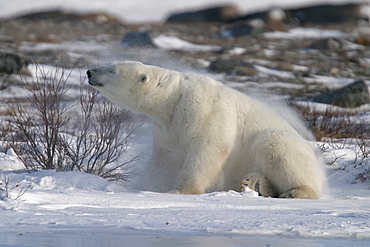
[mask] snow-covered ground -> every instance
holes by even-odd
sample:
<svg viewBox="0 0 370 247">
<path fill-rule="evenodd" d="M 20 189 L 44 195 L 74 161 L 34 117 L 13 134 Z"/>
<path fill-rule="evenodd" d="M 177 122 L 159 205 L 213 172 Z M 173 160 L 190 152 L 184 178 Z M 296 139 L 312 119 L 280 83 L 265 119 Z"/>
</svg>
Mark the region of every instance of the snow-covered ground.
<svg viewBox="0 0 370 247">
<path fill-rule="evenodd" d="M 316 143 L 322 148 L 325 161 L 333 165 L 326 167 L 328 178 L 328 188 L 321 200 L 276 199 L 259 197 L 252 191 L 240 193 L 229 191 L 198 195 L 178 195 L 140 191 L 135 191 L 133 184 L 121 185 L 109 182 L 97 176 L 78 172 L 57 172 L 49 170 L 30 173 L 18 172 L 24 168 L 12 150 L 0 154 L 0 181 L 9 181 L 10 198 L 0 199 L 0 246 L 213 246 L 370 246 L 370 182 L 360 183 L 357 176 L 370 171 L 370 160 L 366 158 L 361 166 L 355 162 L 358 152 L 356 145 L 335 146 L 328 143 Z M 28 6 L 19 0 L 0 1 L 0 15 L 4 17 L 38 8 L 49 8 L 60 7 L 82 11 L 105 10 L 131 21 L 161 21 L 172 11 L 195 7 L 222 1 L 169 1 L 120 1 L 116 0 L 94 1 L 54 1 L 38 0 L 32 1 L 32 6 Z M 318 2 L 351 2 L 347 1 L 302 0 L 303 1 L 278 0 L 248 1 L 234 0 L 244 11 L 263 8 L 272 4 L 294 5 Z M 162 35 L 157 41 L 160 47 L 185 50 L 217 49 L 213 46 L 196 46 L 178 39 Z M 150 131 L 145 123 L 137 132 L 130 147 L 131 152 L 140 152 L 149 148 Z M 63 44 L 47 44 L 47 50 L 51 45 L 60 46 L 72 52 L 81 48 L 96 49 L 95 45 L 61 43 Z M 345 34 L 337 32 L 324 32 L 313 28 L 304 35 L 339 37 Z M 347 78 L 326 78 L 330 86 L 347 84 L 352 81 Z M 80 71 L 74 71 L 70 78 L 71 83 L 80 83 Z M 272 74 L 271 70 L 258 66 L 259 73 Z M 1 91 L 0 97 L 6 98 L 15 91 Z M 299 28 L 289 33 L 292 37 L 303 34 Z M 43 49 L 43 44 L 39 44 L 31 49 Z M 282 33 L 270 33 L 271 37 L 276 38 Z M 19 93 L 26 93 L 19 88 L 11 87 Z M 25 193 L 17 199 L 20 191 L 26 189 Z M 361 116 L 369 121 L 370 115 Z M 318 103 L 317 108 L 324 107 Z M 53 66 L 45 68 L 53 70 Z M 30 66 L 33 71 L 37 68 Z"/>
<path fill-rule="evenodd" d="M 274 237 L 272 245 L 283 246 L 282 240 L 292 244 L 296 241 L 303 241 L 303 247 L 307 244 L 327 243 L 333 246 L 350 241 L 356 246 L 365 246 L 370 243 L 370 195 L 368 183 L 353 183 L 356 175 L 370 168 L 369 159 L 365 166 L 357 167 L 351 164 L 354 157 L 354 148 L 336 149 L 327 147 L 324 158 L 329 162 L 340 157 L 332 167 L 327 169 L 329 181 L 328 190 L 321 200 L 280 199 L 264 198 L 258 197 L 254 191 L 239 193 L 232 191 L 218 192 L 200 195 L 176 195 L 132 190 L 131 186 L 124 186 L 109 182 L 97 176 L 78 172 L 57 172 L 49 170 L 32 173 L 18 173 L 10 171 L 21 169 L 22 165 L 11 151 L 6 154 L 0 154 L 0 169 L 7 171 L 1 176 L 9 178 L 10 195 L 11 199 L 0 200 L 1 219 L 0 226 L 0 241 L 6 241 L 12 241 L 19 244 L 23 237 L 19 236 L 15 241 L 13 233 L 36 237 L 47 234 L 44 238 L 63 235 L 67 238 L 72 236 L 68 243 L 58 246 L 73 246 L 79 238 L 74 235 L 78 234 L 82 237 L 98 234 L 107 239 L 112 236 L 111 240 L 118 236 L 126 236 L 127 240 L 139 235 L 145 236 L 140 241 L 133 239 L 136 244 L 147 238 L 163 237 L 170 238 L 169 242 L 188 241 L 194 237 L 202 237 L 197 246 L 208 246 L 216 238 L 221 238 L 225 244 L 236 241 L 234 246 L 243 246 L 248 244 L 248 237 L 255 241 L 260 238 L 263 243 L 268 243 Z M 15 201 L 19 191 L 27 188 L 27 192 Z M 138 135 L 133 144 L 142 145 L 142 139 Z M 117 243 L 110 246 L 121 246 Z"/>
</svg>

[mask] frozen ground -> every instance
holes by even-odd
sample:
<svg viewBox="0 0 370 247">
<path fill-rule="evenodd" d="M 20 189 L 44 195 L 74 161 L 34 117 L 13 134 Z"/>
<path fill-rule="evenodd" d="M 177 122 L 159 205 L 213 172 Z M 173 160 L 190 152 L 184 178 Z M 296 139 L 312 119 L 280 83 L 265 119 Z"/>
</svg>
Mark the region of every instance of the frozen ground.
<svg viewBox="0 0 370 247">
<path fill-rule="evenodd" d="M 333 164 L 326 167 L 328 178 L 328 189 L 321 200 L 287 200 L 258 197 L 254 191 L 239 193 L 233 191 L 219 192 L 201 195 L 177 195 L 148 192 L 135 190 L 132 184 L 124 186 L 108 182 L 97 176 L 76 172 L 41 171 L 30 174 L 19 172 L 24 166 L 10 149 L 7 153 L 0 153 L 0 179 L 10 178 L 10 199 L 0 200 L 0 246 L 176 246 L 364 246 L 370 246 L 370 186 L 369 181 L 362 183 L 357 180 L 358 176 L 370 170 L 370 160 L 366 158 L 361 166 L 355 162 L 357 155 L 356 145 L 335 146 L 328 143 L 317 143 L 324 151 L 325 162 Z M 105 1 L 74 1 L 73 5 L 80 11 L 106 10 L 116 14 L 121 13 L 125 20 L 138 21 L 160 21 L 172 10 L 196 7 L 200 1 L 140 1 L 120 1 L 121 5 L 114 4 L 118 1 L 107 0 Z M 168 36 L 161 36 L 157 41 L 164 48 L 170 47 L 186 51 L 194 49 L 214 49 L 214 46 L 196 46 Z M 148 148 L 150 130 L 146 124 L 137 133 L 131 145 L 131 152 L 139 152 Z M 19 0 L 0 2 L 0 16 L 8 16 L 28 10 Z M 234 0 L 244 8 L 263 8 L 271 3 L 292 4 L 290 0 L 279 1 L 265 0 L 254 3 Z M 38 0 L 32 2 L 33 8 L 61 6 L 68 10 L 71 1 L 54 1 Z M 101 49 L 92 42 L 90 45 L 75 43 L 64 43 L 56 45 L 53 49 L 60 49 L 60 45 L 73 52 L 84 47 L 88 49 Z M 338 86 L 350 83 L 352 79 L 327 77 L 320 80 L 331 85 Z M 338 32 L 323 32 L 313 28 L 304 35 L 339 37 L 345 34 Z M 9 91 L 0 91 L 2 99 L 14 94 L 23 96 L 25 92 L 15 86 Z M 259 72 L 270 76 L 277 72 L 281 76 L 294 76 L 270 70 L 259 65 Z M 80 71 L 74 71 L 70 79 L 71 83 L 80 83 Z M 288 33 L 292 38 L 303 33 L 299 28 Z M 20 190 L 28 188 L 25 194 L 16 200 Z M 273 38 L 278 38 L 282 33 L 271 33 Z M 370 117 L 369 113 L 361 117 L 369 121 Z M 304 4 L 313 0 L 305 0 L 295 2 Z M 314 2 L 345 2 L 318 0 Z M 215 3 L 221 1 L 202 1 L 202 4 L 211 2 Z M 42 44 L 31 49 L 42 49 Z M 157 15 L 149 14 L 154 8 Z M 230 86 L 241 86 L 229 82 Z M 30 66 L 33 73 L 36 67 Z M 319 104 L 315 107 L 325 107 Z"/>
</svg>

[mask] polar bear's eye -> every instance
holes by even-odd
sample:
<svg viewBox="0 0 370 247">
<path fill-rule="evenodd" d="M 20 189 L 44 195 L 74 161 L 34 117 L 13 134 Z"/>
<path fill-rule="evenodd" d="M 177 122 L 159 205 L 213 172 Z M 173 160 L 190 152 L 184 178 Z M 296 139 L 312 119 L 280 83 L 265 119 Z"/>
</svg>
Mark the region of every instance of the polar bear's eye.
<svg viewBox="0 0 370 247">
<path fill-rule="evenodd" d="M 108 71 L 110 72 L 108 73 L 115 74 L 115 70 L 112 69 Z"/>
<path fill-rule="evenodd" d="M 141 82 L 145 84 L 147 84 L 149 81 L 149 75 L 145 74 L 142 74 L 141 77 Z"/>
</svg>

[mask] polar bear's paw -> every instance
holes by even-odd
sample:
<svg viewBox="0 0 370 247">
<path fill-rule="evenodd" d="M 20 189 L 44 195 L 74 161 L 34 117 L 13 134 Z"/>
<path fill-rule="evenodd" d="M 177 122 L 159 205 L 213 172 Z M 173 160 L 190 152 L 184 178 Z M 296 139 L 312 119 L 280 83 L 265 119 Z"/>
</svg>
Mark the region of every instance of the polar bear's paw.
<svg viewBox="0 0 370 247">
<path fill-rule="evenodd" d="M 291 198 L 308 199 L 317 199 L 319 198 L 316 192 L 311 188 L 307 186 L 298 186 L 300 187 L 292 188 L 292 189 L 285 192 L 280 195 L 279 198 Z"/>
<path fill-rule="evenodd" d="M 250 177 L 246 177 L 240 184 L 240 188 L 241 192 L 244 192 L 246 188 L 252 189 L 253 190 L 259 193 L 259 180 L 256 180 Z"/>
<path fill-rule="evenodd" d="M 248 174 L 245 179 L 241 182 L 240 187 L 241 191 L 243 192 L 247 187 L 259 193 L 260 196 L 269 197 L 276 197 L 276 194 L 273 188 L 265 177 L 265 176 L 258 174 Z"/>
</svg>

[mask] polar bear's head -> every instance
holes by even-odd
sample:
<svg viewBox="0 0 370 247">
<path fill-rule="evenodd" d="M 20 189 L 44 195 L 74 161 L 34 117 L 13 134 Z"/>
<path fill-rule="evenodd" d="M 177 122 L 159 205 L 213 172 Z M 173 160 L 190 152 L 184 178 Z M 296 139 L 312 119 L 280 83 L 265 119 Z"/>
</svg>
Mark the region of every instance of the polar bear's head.
<svg viewBox="0 0 370 247">
<path fill-rule="evenodd" d="M 103 95 L 113 102 L 120 104 L 132 110 L 136 110 L 141 111 L 138 108 L 139 105 L 150 104 L 159 100 L 163 95 L 163 86 L 168 78 L 169 71 L 158 67 L 145 65 L 139 62 L 126 61 L 124 62 L 113 62 L 110 66 L 93 69 L 87 71 L 89 84 L 100 91 Z"/>
</svg>

